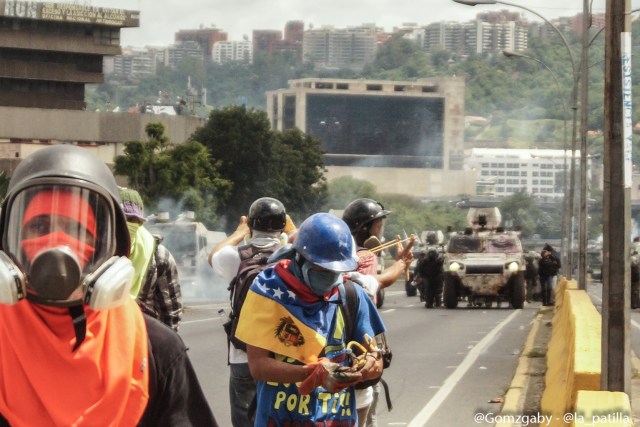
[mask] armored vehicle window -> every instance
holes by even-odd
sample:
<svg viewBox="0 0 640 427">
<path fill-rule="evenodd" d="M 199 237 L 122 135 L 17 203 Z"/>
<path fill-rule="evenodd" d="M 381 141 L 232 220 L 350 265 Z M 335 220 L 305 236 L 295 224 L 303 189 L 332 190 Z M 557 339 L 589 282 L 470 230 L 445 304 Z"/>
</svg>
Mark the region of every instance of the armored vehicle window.
<svg viewBox="0 0 640 427">
<path fill-rule="evenodd" d="M 450 239 L 447 251 L 450 253 L 472 253 L 481 251 L 481 241 L 479 238 L 472 236 L 455 236 Z"/>
<path fill-rule="evenodd" d="M 521 252 L 522 250 L 519 240 L 512 237 L 503 236 L 495 238 L 487 239 L 486 246 L 486 252 L 493 253 L 514 253 Z"/>
<path fill-rule="evenodd" d="M 178 227 L 174 226 L 166 226 L 162 225 L 154 227 L 149 227 L 152 233 L 160 234 L 164 238 L 162 242 L 172 253 L 176 257 L 186 255 L 191 256 L 195 256 L 197 249 L 197 242 L 195 234 L 195 226 L 190 224 L 186 224 Z"/>
</svg>

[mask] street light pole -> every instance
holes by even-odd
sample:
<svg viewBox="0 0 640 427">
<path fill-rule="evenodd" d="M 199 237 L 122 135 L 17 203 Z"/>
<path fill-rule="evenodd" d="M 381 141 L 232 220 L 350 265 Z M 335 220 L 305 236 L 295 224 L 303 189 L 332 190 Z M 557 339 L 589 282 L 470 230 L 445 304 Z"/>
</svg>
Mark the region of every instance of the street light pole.
<svg viewBox="0 0 640 427">
<path fill-rule="evenodd" d="M 582 51 L 581 70 L 580 74 L 581 78 L 581 94 L 580 101 L 581 105 L 580 160 L 580 196 L 579 219 L 579 252 L 578 275 L 578 285 L 579 289 L 586 290 L 587 278 L 587 262 L 586 258 L 587 246 L 587 201 L 588 197 L 587 192 L 587 154 L 588 106 L 588 55 L 589 47 L 590 9 L 589 0 L 584 0 L 583 4 L 582 29 Z"/>
<path fill-rule="evenodd" d="M 567 124 L 568 110 L 566 100 L 562 97 L 563 115 L 564 122 L 563 135 L 564 163 L 563 164 L 563 211 L 561 229 L 561 248 L 560 250 L 563 269 L 567 268 L 568 262 L 567 255 L 568 249 L 567 233 L 571 226 L 571 215 L 568 206 L 568 179 L 567 155 L 568 150 L 567 131 Z M 543 66 L 552 76 L 557 87 L 559 93 L 563 91 L 557 76 L 546 63 L 534 57 L 507 50 L 502 50 L 503 54 L 509 58 L 522 58 L 531 60 L 536 62 Z M 565 270 L 565 276 L 568 276 Z"/>
<path fill-rule="evenodd" d="M 573 250 L 574 210 L 575 188 L 575 163 L 577 127 L 578 92 L 579 72 L 576 65 L 573 53 L 566 39 L 558 27 L 557 27 L 542 15 L 535 11 L 524 6 L 499 0 L 453 0 L 454 2 L 469 6 L 500 4 L 517 8 L 527 11 L 537 16 L 550 26 L 559 36 L 568 53 L 572 68 L 573 85 L 572 94 L 572 99 L 573 119 L 571 144 L 572 148 L 570 175 L 569 207 L 568 209 L 572 220 L 569 226 L 569 245 L 565 269 L 567 278 L 571 279 L 573 272 Z"/>
</svg>

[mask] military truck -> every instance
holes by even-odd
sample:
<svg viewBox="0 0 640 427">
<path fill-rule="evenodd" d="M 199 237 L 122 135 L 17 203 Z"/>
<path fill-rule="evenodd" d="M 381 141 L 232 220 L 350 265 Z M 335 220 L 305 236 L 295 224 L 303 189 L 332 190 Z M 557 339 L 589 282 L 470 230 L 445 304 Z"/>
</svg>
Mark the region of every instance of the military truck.
<svg viewBox="0 0 640 427">
<path fill-rule="evenodd" d="M 525 283 L 524 279 L 525 263 L 523 250 L 518 231 L 508 231 L 500 227 L 501 217 L 499 208 L 470 208 L 467 217 L 469 225 L 463 232 L 454 232 L 450 234 L 444 257 L 444 280 L 443 301 L 446 308 L 452 309 L 457 307 L 460 301 L 466 300 L 468 307 L 480 306 L 491 307 L 495 302 L 498 307 L 505 301 L 513 308 L 522 308 L 525 300 Z"/>
</svg>

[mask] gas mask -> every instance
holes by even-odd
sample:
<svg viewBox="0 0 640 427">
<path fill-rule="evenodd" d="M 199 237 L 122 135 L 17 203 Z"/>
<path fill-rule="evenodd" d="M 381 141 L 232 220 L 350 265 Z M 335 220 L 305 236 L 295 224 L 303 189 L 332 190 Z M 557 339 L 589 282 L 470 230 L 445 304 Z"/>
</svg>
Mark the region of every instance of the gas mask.
<svg viewBox="0 0 640 427">
<path fill-rule="evenodd" d="M 310 288 L 314 294 L 321 297 L 326 295 L 334 288 L 338 286 L 342 281 L 342 276 L 344 273 L 340 272 L 336 272 L 329 270 L 319 270 L 313 269 L 313 264 L 306 260 L 305 260 L 301 267 L 303 277 L 305 282 Z"/>
<path fill-rule="evenodd" d="M 133 267 L 127 257 L 114 255 L 114 209 L 112 201 L 89 189 L 62 185 L 42 185 L 28 188 L 17 194 L 10 206 L 11 212 L 3 243 L 6 253 L 0 251 L 0 303 L 13 304 L 25 297 L 39 304 L 65 307 L 76 306 L 83 303 L 94 309 L 106 309 L 119 305 L 128 297 L 134 273 Z"/>
</svg>

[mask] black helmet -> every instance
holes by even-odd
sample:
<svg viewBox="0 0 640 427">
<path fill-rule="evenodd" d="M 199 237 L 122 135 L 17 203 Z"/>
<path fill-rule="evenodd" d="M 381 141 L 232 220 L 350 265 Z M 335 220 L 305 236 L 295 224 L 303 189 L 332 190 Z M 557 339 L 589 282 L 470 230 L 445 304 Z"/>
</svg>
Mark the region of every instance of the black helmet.
<svg viewBox="0 0 640 427">
<path fill-rule="evenodd" d="M 103 233 L 100 237 L 113 240 L 113 255 L 129 256 L 130 244 L 130 238 L 124 214 L 121 207 L 118 188 L 112 172 L 102 160 L 85 149 L 70 145 L 57 145 L 41 149 L 28 156 L 17 167 L 11 177 L 0 215 L 0 229 L 2 233 L 1 249 L 7 250 L 9 230 L 7 230 L 12 206 L 17 197 L 27 189 L 38 186 L 57 185 L 82 188 L 95 194 L 107 203 L 112 216 L 113 226 L 108 227 L 104 224 L 97 223 L 99 233 Z"/>
<path fill-rule="evenodd" d="M 391 211 L 386 211 L 381 203 L 371 199 L 365 198 L 361 198 L 353 201 L 345 208 L 342 218 L 348 225 L 352 234 L 354 235 L 365 225 L 377 219 L 385 217 L 391 213 Z"/>
<path fill-rule="evenodd" d="M 281 231 L 285 228 L 286 222 L 286 211 L 284 206 L 278 199 L 267 197 L 256 199 L 250 206 L 248 218 L 248 224 L 251 229 L 254 230 L 269 232 Z"/>
</svg>

